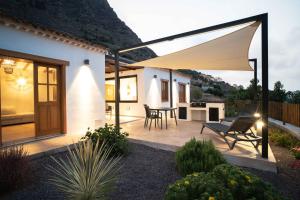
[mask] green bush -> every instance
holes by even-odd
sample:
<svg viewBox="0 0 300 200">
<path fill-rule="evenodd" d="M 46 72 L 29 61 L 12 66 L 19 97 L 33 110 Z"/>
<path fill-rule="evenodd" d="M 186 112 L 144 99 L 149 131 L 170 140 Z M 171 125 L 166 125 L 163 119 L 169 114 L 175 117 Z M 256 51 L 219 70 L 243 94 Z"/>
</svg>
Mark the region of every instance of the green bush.
<svg viewBox="0 0 300 200">
<path fill-rule="evenodd" d="M 118 130 L 116 126 L 105 124 L 105 126 L 99 128 L 92 131 L 89 128 L 86 134 L 82 139 L 84 140 L 91 139 L 94 145 L 99 141 L 102 143 L 105 142 L 108 146 L 112 146 L 111 155 L 111 156 L 115 156 L 126 155 L 128 152 L 129 148 L 128 139 L 127 140 L 128 134 L 129 133 L 121 131 L 121 127 L 118 132 Z"/>
<path fill-rule="evenodd" d="M 222 184 L 225 188 L 229 189 L 234 199 L 246 199 L 267 200 L 276 200 L 283 199 L 274 189 L 270 184 L 265 182 L 258 177 L 252 174 L 237 167 L 228 164 L 224 164 L 216 167 L 211 173 L 212 177 Z"/>
<path fill-rule="evenodd" d="M 225 160 L 219 151 L 215 149 L 215 148 L 211 141 L 197 141 L 194 137 L 176 152 L 176 164 L 179 171 L 183 176 L 196 172 L 206 172 L 210 171 L 217 165 L 222 164 L 227 162 Z"/>
<path fill-rule="evenodd" d="M 200 173 L 195 173 L 188 175 L 184 178 L 175 182 L 175 183 L 169 186 L 165 195 L 165 200 L 188 200 L 192 199 L 207 200 L 232 200 L 233 198 L 229 190 L 227 189 L 219 182 L 216 179 L 212 178 L 210 174 Z"/>
<path fill-rule="evenodd" d="M 165 197 L 166 200 L 184 200 L 195 199 L 216 200 L 229 199 L 244 200 L 248 199 L 263 200 L 279 200 L 283 199 L 279 193 L 274 190 L 274 188 L 270 184 L 263 181 L 258 177 L 237 167 L 232 166 L 228 164 L 223 164 L 215 167 L 213 171 L 206 173 L 195 173 L 191 174 L 169 186 L 166 192 Z"/>
<path fill-rule="evenodd" d="M 225 113 L 226 117 L 234 117 L 238 115 L 238 113 L 234 105 L 229 105 L 231 106 L 226 106 L 225 109 Z"/>
<path fill-rule="evenodd" d="M 290 149 L 294 147 L 300 146 L 300 141 L 296 138 L 294 137 L 290 134 L 279 129 L 275 128 L 270 128 L 269 131 L 269 137 L 271 141 L 275 143 L 275 145 L 277 145 L 286 148 Z"/>
</svg>

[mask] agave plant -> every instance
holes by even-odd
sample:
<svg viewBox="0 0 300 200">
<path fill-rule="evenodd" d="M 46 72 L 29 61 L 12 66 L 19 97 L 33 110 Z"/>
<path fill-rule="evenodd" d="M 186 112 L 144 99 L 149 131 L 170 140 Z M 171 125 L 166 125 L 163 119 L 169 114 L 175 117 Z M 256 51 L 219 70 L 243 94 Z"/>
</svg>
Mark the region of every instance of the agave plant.
<svg viewBox="0 0 300 200">
<path fill-rule="evenodd" d="M 52 158 L 58 166 L 49 165 L 47 168 L 55 175 L 48 180 L 52 183 L 59 189 L 66 194 L 69 199 L 85 200 L 104 199 L 109 191 L 112 189 L 113 184 L 117 177 L 118 172 L 120 168 L 119 162 L 122 157 L 108 157 L 112 150 L 112 147 L 107 147 L 105 143 L 99 146 L 99 142 L 93 144 L 91 140 L 88 140 L 74 145 L 74 149 L 72 151 L 69 147 L 67 159 L 59 158 L 57 159 L 53 157 Z"/>
</svg>

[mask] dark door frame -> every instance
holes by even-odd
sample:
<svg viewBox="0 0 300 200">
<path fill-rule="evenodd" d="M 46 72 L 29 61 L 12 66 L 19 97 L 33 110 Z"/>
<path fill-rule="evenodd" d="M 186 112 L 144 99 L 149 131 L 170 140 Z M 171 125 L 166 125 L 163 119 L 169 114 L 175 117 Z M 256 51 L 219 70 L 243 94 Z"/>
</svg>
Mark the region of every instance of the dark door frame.
<svg viewBox="0 0 300 200">
<path fill-rule="evenodd" d="M 41 56 L 26 53 L 15 51 L 8 50 L 4 49 L 0 49 L 0 56 L 3 56 L 15 58 L 31 60 L 33 63 L 34 68 L 35 68 L 35 63 L 40 63 L 48 65 L 54 65 L 59 67 L 60 69 L 59 78 L 61 82 L 60 85 L 60 98 L 61 104 L 60 102 L 61 116 L 61 133 L 64 134 L 67 132 L 67 124 L 66 103 L 66 66 L 70 65 L 69 64 L 69 61 L 62 60 L 58 59 L 49 58 Z M 0 119 L 0 147 L 2 144 L 2 135 L 1 116 Z M 34 88 L 35 86 L 35 82 L 37 77 L 33 74 L 34 84 Z M 34 113 L 36 113 L 36 102 L 34 102 Z M 36 89 L 35 87 L 34 89 L 34 95 L 37 95 Z M 1 94 L 1 81 L 0 83 L 0 96 Z M 35 125 L 35 134 L 37 137 L 36 127 Z M 0 111 L 1 109 L 1 100 L 0 102 Z M 32 70 L 35 71 L 34 69 Z M 1 77 L 1 72 L 0 75 Z M 34 99 L 36 98 L 35 96 Z"/>
<path fill-rule="evenodd" d="M 176 39 L 185 37 L 197 34 L 209 32 L 230 27 L 247 23 L 257 21 L 261 22 L 261 37 L 262 65 L 262 120 L 264 124 L 262 128 L 262 158 L 268 158 L 268 94 L 268 47 L 268 13 L 262 14 L 220 24 L 187 32 L 182 33 L 161 38 L 145 42 L 140 43 L 130 46 L 113 50 L 115 57 L 115 76 L 116 80 L 115 89 L 116 93 L 115 111 L 115 124 L 118 129 L 120 127 L 119 108 L 120 85 L 119 76 L 119 54 L 130 51 L 136 49 L 145 47 L 148 45 L 160 43 L 166 41 L 170 41 Z"/>
<path fill-rule="evenodd" d="M 48 68 L 47 69 L 47 82 L 48 83 L 42 84 L 47 86 L 47 100 L 48 98 L 47 104 L 51 104 L 51 102 L 49 102 L 49 85 L 53 85 L 49 83 L 49 68 L 53 68 L 57 69 L 57 102 L 55 103 L 59 104 L 60 116 L 60 128 L 59 132 L 61 133 L 63 129 L 63 124 L 62 115 L 63 117 L 62 110 L 62 98 L 63 94 L 61 92 L 62 85 L 61 74 L 61 70 L 62 70 L 61 66 L 53 64 L 47 64 L 39 62 L 33 62 L 34 70 L 33 68 L 34 74 L 34 111 L 35 117 L 34 115 L 35 121 L 35 133 L 36 137 L 38 137 L 48 135 L 48 133 L 41 133 L 39 126 L 40 124 L 38 123 L 40 119 L 39 112 L 39 108 L 38 103 L 39 105 L 38 88 L 39 85 L 38 80 L 38 68 L 39 66 Z"/>
</svg>

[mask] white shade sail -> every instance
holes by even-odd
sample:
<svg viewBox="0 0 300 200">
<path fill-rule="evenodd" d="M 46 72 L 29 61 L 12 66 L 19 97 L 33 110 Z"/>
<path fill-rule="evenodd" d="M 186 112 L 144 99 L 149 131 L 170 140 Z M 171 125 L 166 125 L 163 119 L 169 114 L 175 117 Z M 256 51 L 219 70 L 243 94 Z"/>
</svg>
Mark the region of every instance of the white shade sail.
<svg viewBox="0 0 300 200">
<path fill-rule="evenodd" d="M 172 53 L 162 56 L 131 64 L 128 66 L 142 66 L 162 68 L 175 69 L 184 69 L 207 70 L 223 70 L 246 71 L 251 71 L 253 70 L 249 64 L 248 57 L 249 50 L 252 39 L 256 31 L 260 24 L 260 22 L 255 22 L 255 23 L 233 32 L 223 36 L 201 44 L 185 49 Z"/>
</svg>

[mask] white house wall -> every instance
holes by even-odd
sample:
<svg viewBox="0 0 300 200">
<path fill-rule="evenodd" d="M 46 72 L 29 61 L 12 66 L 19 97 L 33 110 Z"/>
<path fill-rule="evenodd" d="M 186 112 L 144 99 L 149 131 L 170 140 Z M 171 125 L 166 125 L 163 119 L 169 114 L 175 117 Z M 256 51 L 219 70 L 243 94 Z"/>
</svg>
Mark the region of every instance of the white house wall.
<svg viewBox="0 0 300 200">
<path fill-rule="evenodd" d="M 35 35 L 31 33 L 25 32 L 8 27 L 0 26 L 0 48 L 30 54 L 69 61 L 70 65 L 66 69 L 66 93 L 67 105 L 67 133 L 77 133 L 81 134 L 85 132 L 88 127 L 94 128 L 95 124 L 95 120 L 104 120 L 105 116 L 105 98 L 104 94 L 105 88 L 105 57 L 104 53 L 92 51 L 72 45 L 67 44 Z M 83 66 L 83 59 L 90 59 L 90 67 Z"/>
<path fill-rule="evenodd" d="M 144 85 L 144 69 L 140 69 L 136 70 L 133 70 L 120 72 L 120 77 L 124 76 L 133 75 L 137 75 L 138 87 L 138 102 L 136 103 L 120 103 L 120 115 L 129 116 L 142 116 L 143 112 L 144 114 L 144 109 L 143 104 L 145 97 L 145 95 L 144 90 L 145 92 Z M 109 74 L 106 74 L 106 78 L 111 78 L 115 77 L 113 72 Z M 115 109 L 115 103 L 108 103 L 108 105 L 112 106 L 113 110 L 114 113 Z"/>
<path fill-rule="evenodd" d="M 170 75 L 168 70 L 163 69 L 151 68 L 145 68 L 145 88 L 146 104 L 150 105 L 150 107 L 169 107 L 170 105 L 170 90 L 169 93 L 169 101 L 163 102 L 161 100 L 161 81 L 162 79 L 166 80 L 170 79 Z M 173 71 L 172 79 L 173 89 L 173 107 L 177 107 L 177 105 L 179 101 L 178 88 L 179 88 L 178 83 L 182 83 L 186 84 L 186 101 L 189 102 L 190 96 L 190 88 L 188 84 L 190 83 L 190 77 L 181 74 L 177 72 Z M 157 78 L 154 78 L 154 75 L 157 75 Z M 170 86 L 170 81 L 169 82 L 169 88 Z M 173 80 L 176 79 L 176 81 Z"/>
<path fill-rule="evenodd" d="M 169 72 L 168 70 L 153 68 L 145 67 L 147 68 L 142 69 L 120 72 L 120 76 L 137 75 L 138 81 L 138 103 L 120 103 L 120 115 L 128 116 L 132 116 L 143 117 L 145 116 L 144 104 L 148 104 L 151 107 L 170 107 L 170 101 L 165 102 L 161 102 L 161 79 L 169 80 Z M 187 84 L 186 87 L 186 99 L 189 103 L 190 95 L 190 88 L 188 84 L 190 81 L 189 77 L 173 71 L 173 80 L 176 79 L 176 82 L 173 81 L 173 104 L 175 108 L 179 102 L 178 91 L 178 83 L 183 83 Z M 114 73 L 110 74 L 106 74 L 106 78 L 114 77 Z M 112 106 L 114 112 L 114 103 L 107 103 Z M 157 75 L 157 78 L 154 78 L 154 75 Z M 170 95 L 168 99 L 170 100 Z"/>
</svg>

